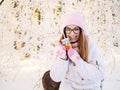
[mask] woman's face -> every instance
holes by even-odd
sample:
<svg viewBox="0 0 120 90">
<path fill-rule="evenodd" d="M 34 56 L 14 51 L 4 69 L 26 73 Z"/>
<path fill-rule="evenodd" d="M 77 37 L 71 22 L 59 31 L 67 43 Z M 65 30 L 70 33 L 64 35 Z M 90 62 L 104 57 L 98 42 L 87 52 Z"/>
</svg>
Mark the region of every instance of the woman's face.
<svg viewBox="0 0 120 90">
<path fill-rule="evenodd" d="M 67 27 L 66 25 L 65 32 L 67 37 L 69 37 L 70 41 L 70 42 L 74 42 L 78 41 L 79 38 L 80 30 L 79 26 L 73 25 L 68 25 Z"/>
</svg>

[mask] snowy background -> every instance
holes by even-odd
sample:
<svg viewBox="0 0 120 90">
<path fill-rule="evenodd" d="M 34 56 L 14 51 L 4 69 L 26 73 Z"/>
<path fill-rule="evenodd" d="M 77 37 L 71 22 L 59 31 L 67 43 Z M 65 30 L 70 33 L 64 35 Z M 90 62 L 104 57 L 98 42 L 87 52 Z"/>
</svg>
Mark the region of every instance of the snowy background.
<svg viewBox="0 0 120 90">
<path fill-rule="evenodd" d="M 41 82 L 41 78 L 45 71 L 49 70 L 51 66 L 54 62 L 54 58 L 53 54 L 54 48 L 61 34 L 60 29 L 61 18 L 63 17 L 65 13 L 72 11 L 78 11 L 82 13 L 84 17 L 86 25 L 86 28 L 90 35 L 93 40 L 98 44 L 101 49 L 103 56 L 104 60 L 105 72 L 105 79 L 103 83 L 103 90 L 120 90 L 120 39 L 119 37 L 120 33 L 119 28 L 120 30 L 120 0 L 0 0 L 0 90 L 43 90 Z"/>
</svg>

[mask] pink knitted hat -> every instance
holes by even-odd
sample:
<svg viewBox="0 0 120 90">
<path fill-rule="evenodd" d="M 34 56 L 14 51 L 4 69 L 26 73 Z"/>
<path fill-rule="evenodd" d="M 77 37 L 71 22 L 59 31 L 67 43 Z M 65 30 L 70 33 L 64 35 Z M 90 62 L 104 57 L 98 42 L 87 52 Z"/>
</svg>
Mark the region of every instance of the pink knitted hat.
<svg viewBox="0 0 120 90">
<path fill-rule="evenodd" d="M 69 25 L 76 25 L 82 28 L 82 31 L 83 29 L 86 36 L 89 34 L 86 32 L 85 26 L 84 23 L 85 25 L 83 18 L 79 12 L 72 12 L 74 13 L 70 13 L 66 15 L 65 16 L 62 20 L 62 26 L 61 30 L 63 31 L 66 26 Z"/>
</svg>

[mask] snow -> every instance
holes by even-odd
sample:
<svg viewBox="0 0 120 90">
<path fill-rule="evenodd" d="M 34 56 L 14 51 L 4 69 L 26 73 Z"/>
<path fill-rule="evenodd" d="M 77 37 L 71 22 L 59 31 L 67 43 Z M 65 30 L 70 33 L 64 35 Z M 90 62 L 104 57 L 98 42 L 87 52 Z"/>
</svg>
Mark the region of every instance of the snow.
<svg viewBox="0 0 120 90">
<path fill-rule="evenodd" d="M 86 24 L 86 29 L 89 33 L 90 36 L 99 46 L 103 55 L 104 60 L 105 72 L 105 78 L 103 82 L 103 90 L 120 90 L 120 69 L 120 39 L 119 37 L 120 33 L 119 28 L 120 30 L 120 1 L 118 0 L 63 0 L 36 0 L 38 1 L 32 0 L 4 0 L 0 7 L 0 90 L 43 90 L 41 79 L 45 71 L 49 70 L 54 62 L 54 48 L 61 34 L 60 29 L 61 17 L 66 13 L 74 10 L 79 11 L 83 14 Z M 33 16 L 37 8 L 40 12 L 41 17 L 39 21 Z"/>
</svg>

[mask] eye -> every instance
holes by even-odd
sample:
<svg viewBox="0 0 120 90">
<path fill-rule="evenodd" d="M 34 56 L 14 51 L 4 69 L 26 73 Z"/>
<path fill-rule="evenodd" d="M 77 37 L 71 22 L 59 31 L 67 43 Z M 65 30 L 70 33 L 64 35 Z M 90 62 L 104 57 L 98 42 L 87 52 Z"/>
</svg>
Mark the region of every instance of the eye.
<svg viewBox="0 0 120 90">
<path fill-rule="evenodd" d="M 66 28 L 65 30 L 67 31 L 71 31 L 71 29 L 67 27 Z"/>
<path fill-rule="evenodd" d="M 78 31 L 81 30 L 77 27 L 73 29 L 76 31 Z"/>
</svg>

